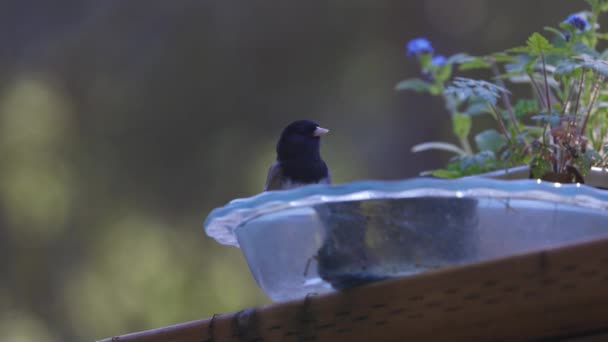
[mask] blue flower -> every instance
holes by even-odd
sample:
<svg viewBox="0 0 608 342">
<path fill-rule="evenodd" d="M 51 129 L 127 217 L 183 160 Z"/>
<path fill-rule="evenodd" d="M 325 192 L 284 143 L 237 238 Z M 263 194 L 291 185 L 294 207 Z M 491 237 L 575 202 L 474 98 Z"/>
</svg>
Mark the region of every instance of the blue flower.
<svg viewBox="0 0 608 342">
<path fill-rule="evenodd" d="M 446 64 L 447 60 L 443 55 L 437 55 L 433 57 L 431 61 L 431 64 L 437 66 L 442 66 Z"/>
<path fill-rule="evenodd" d="M 414 55 L 418 55 L 422 53 L 431 53 L 435 52 L 431 44 L 427 39 L 423 38 L 417 38 L 413 39 L 407 43 L 407 55 L 410 56 Z"/>
<path fill-rule="evenodd" d="M 588 28 L 588 23 L 586 19 L 582 15 L 578 14 L 572 14 L 563 22 L 571 25 L 580 31 L 584 31 Z"/>
</svg>

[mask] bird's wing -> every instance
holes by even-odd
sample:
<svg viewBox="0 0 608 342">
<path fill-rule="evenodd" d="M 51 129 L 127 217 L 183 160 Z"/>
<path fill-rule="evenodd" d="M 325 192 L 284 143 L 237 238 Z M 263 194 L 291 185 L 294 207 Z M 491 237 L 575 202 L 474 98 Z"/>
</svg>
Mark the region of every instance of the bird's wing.
<svg viewBox="0 0 608 342">
<path fill-rule="evenodd" d="M 283 178 L 283 174 L 282 169 L 278 161 L 274 162 L 269 169 L 265 186 L 264 187 L 264 191 L 278 190 L 282 189 Z"/>
<path fill-rule="evenodd" d="M 331 173 L 328 167 L 327 170 L 327 176 L 321 179 L 320 179 L 318 183 L 323 184 L 332 184 L 332 180 Z"/>
</svg>

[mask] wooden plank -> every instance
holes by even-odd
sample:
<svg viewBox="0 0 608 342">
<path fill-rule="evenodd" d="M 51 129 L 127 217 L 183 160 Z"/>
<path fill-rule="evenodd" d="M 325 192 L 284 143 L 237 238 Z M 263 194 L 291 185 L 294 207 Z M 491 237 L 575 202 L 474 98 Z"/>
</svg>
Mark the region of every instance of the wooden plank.
<svg viewBox="0 0 608 342">
<path fill-rule="evenodd" d="M 468 341 L 536 339 L 581 334 L 586 332 L 608 330 L 608 239 L 604 239 L 464 266 L 448 268 L 418 275 L 385 281 L 340 292 L 323 295 L 311 295 L 301 300 L 248 309 L 207 319 L 149 331 L 115 337 L 104 341 L 133 341 L 142 342 L 171 341 L 334 341 L 338 340 L 359 341 L 387 341 L 422 340 L 447 341 L 464 340 Z"/>
</svg>

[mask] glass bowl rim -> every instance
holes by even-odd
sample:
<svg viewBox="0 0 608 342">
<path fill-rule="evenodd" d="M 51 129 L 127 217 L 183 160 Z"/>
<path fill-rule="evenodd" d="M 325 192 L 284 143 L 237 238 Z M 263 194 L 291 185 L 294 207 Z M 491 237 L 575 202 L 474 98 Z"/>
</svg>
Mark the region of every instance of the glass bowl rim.
<svg viewBox="0 0 608 342">
<path fill-rule="evenodd" d="M 505 199 L 526 199 L 565 204 L 596 210 L 608 210 L 608 190 L 602 190 L 582 184 L 563 184 L 531 179 L 513 180 L 499 180 L 480 177 L 469 177 L 457 179 L 416 178 L 398 180 L 366 180 L 334 185 L 310 185 L 289 190 L 263 192 L 252 197 L 235 199 L 222 207 L 216 208 L 210 212 L 203 225 L 206 234 L 222 244 L 239 247 L 235 232 L 236 228 L 259 216 L 288 209 L 313 206 L 317 204 L 363 200 L 411 198 L 416 197 L 490 198 Z"/>
</svg>

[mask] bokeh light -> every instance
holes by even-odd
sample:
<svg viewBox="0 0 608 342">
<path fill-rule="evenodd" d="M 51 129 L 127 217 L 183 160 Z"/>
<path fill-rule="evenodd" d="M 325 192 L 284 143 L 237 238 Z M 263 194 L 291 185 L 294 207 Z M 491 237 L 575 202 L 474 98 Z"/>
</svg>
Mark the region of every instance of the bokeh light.
<svg viewBox="0 0 608 342">
<path fill-rule="evenodd" d="M 33 3 L 7 0 L 0 14 L 0 248 L 0 334 L 7 341 L 55 341 L 92 340 L 189 321 L 270 302 L 257 287 L 239 250 L 218 244 L 204 235 L 201 225 L 209 211 L 235 198 L 251 196 L 262 190 L 279 132 L 286 123 L 301 118 L 314 119 L 332 131 L 322 143 L 322 153 L 331 168 L 335 183 L 371 178 L 388 179 L 410 177 L 444 163 L 450 155 L 430 153 L 412 154 L 410 148 L 421 141 L 440 140 L 454 141 L 443 105 L 430 97 L 394 91 L 397 81 L 420 74 L 414 60 L 405 57 L 405 41 L 425 35 L 443 55 L 464 51 L 477 55 L 522 44 L 529 33 L 560 22 L 569 14 L 585 7 L 584 1 L 559 0 L 511 1 L 454 0 L 289 2 L 271 5 L 254 0 L 247 3 L 151 0 L 144 2 L 63 0 Z"/>
</svg>

